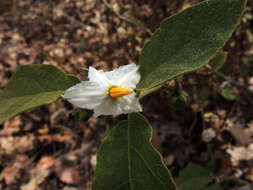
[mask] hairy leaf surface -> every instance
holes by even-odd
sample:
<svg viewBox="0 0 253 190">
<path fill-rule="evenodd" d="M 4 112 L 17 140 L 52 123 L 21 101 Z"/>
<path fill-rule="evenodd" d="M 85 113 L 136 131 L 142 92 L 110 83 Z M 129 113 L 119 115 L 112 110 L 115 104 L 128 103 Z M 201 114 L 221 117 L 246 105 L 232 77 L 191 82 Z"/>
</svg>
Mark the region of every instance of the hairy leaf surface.
<svg viewBox="0 0 253 190">
<path fill-rule="evenodd" d="M 147 90 L 185 73 L 196 70 L 208 63 L 209 60 L 212 59 L 229 38 L 238 24 L 245 6 L 246 0 L 208 0 L 200 3 L 164 20 L 161 24 L 160 28 L 152 35 L 151 39 L 144 47 L 139 59 L 140 71 L 142 77 L 140 82 L 137 87 L 137 90 Z"/>
<path fill-rule="evenodd" d="M 20 113 L 35 107 L 51 103 L 57 100 L 64 92 L 67 88 L 79 82 L 79 79 L 71 75 L 66 75 L 63 71 L 56 67 L 52 65 L 28 65 L 24 66 L 21 66 L 13 77 L 9 81 L 6 87 L 0 95 L 0 123 Z"/>
<path fill-rule="evenodd" d="M 138 190 L 142 189 L 149 190 L 175 190 L 176 187 L 170 174 L 163 162 L 160 154 L 155 150 L 151 144 L 152 128 L 143 116 L 139 114 L 130 114 L 128 120 L 120 123 L 111 129 L 101 146 L 98 153 L 96 171 L 93 183 L 93 190 L 104 190 L 108 189 L 113 190 Z"/>
</svg>

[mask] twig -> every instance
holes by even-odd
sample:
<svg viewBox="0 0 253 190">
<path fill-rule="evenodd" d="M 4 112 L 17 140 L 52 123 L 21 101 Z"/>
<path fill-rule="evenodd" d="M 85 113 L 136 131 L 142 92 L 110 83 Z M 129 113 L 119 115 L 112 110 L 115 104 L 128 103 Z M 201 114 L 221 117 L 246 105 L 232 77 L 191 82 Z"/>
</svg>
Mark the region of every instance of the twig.
<svg viewBox="0 0 253 190">
<path fill-rule="evenodd" d="M 211 75 L 209 74 L 214 74 L 218 76 L 229 83 L 233 85 L 243 89 L 249 93 L 249 94 L 253 96 L 253 91 L 251 90 L 246 86 L 239 82 L 237 82 L 231 79 L 227 76 L 220 72 L 216 71 L 213 72 L 209 71 L 208 74 Z M 207 68 L 210 70 L 211 70 L 211 66 L 207 64 L 206 67 Z"/>
<path fill-rule="evenodd" d="M 77 20 L 73 17 L 72 17 L 69 15 L 65 13 L 60 9 L 57 9 L 61 11 L 62 15 L 68 19 L 69 20 L 79 25 L 84 29 L 87 30 L 87 26 L 88 27 L 90 26 L 86 25 L 83 23 Z"/>
<path fill-rule="evenodd" d="M 219 130 L 218 131 L 220 135 L 221 133 L 224 129 L 226 122 L 228 119 L 232 114 L 235 110 L 236 107 L 238 103 L 238 100 L 236 100 L 236 101 L 232 106 L 232 107 L 229 112 L 227 112 L 225 116 L 221 125 L 220 126 Z"/>
<path fill-rule="evenodd" d="M 83 23 L 79 21 L 73 17 L 72 17 L 65 12 L 61 9 L 56 7 L 55 6 L 53 2 L 49 2 L 50 5 L 51 3 L 52 7 L 53 7 L 57 10 L 61 12 L 59 13 L 61 13 L 63 17 L 65 17 L 72 22 L 79 25 L 80 26 L 84 29 L 87 30 L 87 26 L 88 27 L 90 26 L 86 25 Z M 53 15 L 53 14 L 54 13 L 50 14 Z"/>
<path fill-rule="evenodd" d="M 108 0 L 102 0 L 106 7 L 110 10 L 118 17 L 122 20 L 129 23 L 133 24 L 133 22 L 129 19 L 123 16 L 113 9 L 107 1 Z M 146 27 L 142 24 L 141 23 L 141 27 L 147 31 L 150 36 L 152 35 L 152 31 Z"/>
<path fill-rule="evenodd" d="M 251 90 L 246 86 L 240 83 L 233 80 L 232 80 L 228 77 L 222 73 L 216 71 L 216 72 L 213 73 L 215 74 L 224 80 L 228 82 L 233 85 L 243 89 L 249 93 L 249 94 L 253 96 L 253 91 Z"/>
<path fill-rule="evenodd" d="M 121 19 L 127 22 L 133 23 L 129 20 L 129 19 L 121 15 L 116 11 L 112 8 L 106 0 L 103 0 L 103 2 L 108 9 L 109 9 L 117 16 Z"/>
</svg>

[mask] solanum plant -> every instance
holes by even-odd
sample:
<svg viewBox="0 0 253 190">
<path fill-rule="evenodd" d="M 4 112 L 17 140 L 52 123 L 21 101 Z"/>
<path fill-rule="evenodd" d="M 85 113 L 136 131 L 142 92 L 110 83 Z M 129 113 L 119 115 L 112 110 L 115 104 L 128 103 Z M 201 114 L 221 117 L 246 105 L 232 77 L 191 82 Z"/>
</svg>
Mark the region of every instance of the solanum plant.
<svg viewBox="0 0 253 190">
<path fill-rule="evenodd" d="M 169 81 L 189 72 L 195 71 L 208 63 L 219 52 L 238 25 L 247 0 L 206 0 L 172 16 L 165 19 L 153 34 L 149 42 L 145 44 L 140 56 L 138 66 L 134 64 L 123 66 L 113 71 L 106 72 L 90 67 L 88 75 L 89 81 L 80 81 L 77 77 L 66 74 L 57 67 L 50 65 L 31 65 L 21 66 L 16 73 L 10 80 L 0 96 L 0 123 L 27 110 L 56 101 L 60 98 L 64 98 L 79 107 L 94 110 L 94 116 L 128 114 L 128 119 L 119 123 L 110 129 L 98 151 L 96 170 L 92 186 L 93 190 L 162 190 L 173 190 L 177 188 L 170 173 L 163 162 L 161 155 L 155 150 L 150 141 L 152 136 L 152 127 L 144 117 L 145 113 L 134 113 L 143 111 L 138 99 L 144 94 L 150 93 Z M 187 176 L 181 179 L 187 180 Z"/>
</svg>

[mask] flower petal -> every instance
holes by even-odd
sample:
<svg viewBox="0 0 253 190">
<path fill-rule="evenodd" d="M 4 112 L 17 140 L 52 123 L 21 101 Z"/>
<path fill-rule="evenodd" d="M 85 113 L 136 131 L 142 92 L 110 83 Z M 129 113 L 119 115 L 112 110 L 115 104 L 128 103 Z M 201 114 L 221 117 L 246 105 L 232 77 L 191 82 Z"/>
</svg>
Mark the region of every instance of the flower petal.
<svg viewBox="0 0 253 190">
<path fill-rule="evenodd" d="M 97 85 L 97 83 L 88 81 L 84 81 L 80 83 L 73 86 L 68 89 L 67 90 L 62 97 L 65 98 L 71 103 L 81 108 L 92 109 L 93 109 L 100 104 L 101 104 L 102 100 L 106 97 L 106 93 L 107 89 L 102 86 Z"/>
<path fill-rule="evenodd" d="M 101 115 L 117 115 L 121 113 L 121 109 L 120 111 L 118 104 L 120 103 L 115 99 L 113 99 L 109 97 L 108 97 L 104 99 L 101 104 L 95 107 L 94 110 L 94 115 L 92 116 L 97 117 Z"/>
<path fill-rule="evenodd" d="M 111 82 L 107 77 L 104 71 L 100 70 L 96 70 L 95 68 L 91 67 L 89 67 L 89 70 L 88 75 L 89 81 L 97 83 L 97 85 L 103 86 L 107 88 L 108 88 L 108 87 L 111 83 Z"/>
<path fill-rule="evenodd" d="M 142 112 L 142 108 L 138 99 L 139 98 L 137 98 L 135 93 L 122 97 L 122 100 L 120 102 L 120 107 L 122 108 L 123 112 L 124 113 L 141 112 Z"/>
<path fill-rule="evenodd" d="M 94 116 L 97 117 L 100 115 L 119 115 L 123 113 L 124 114 L 135 112 L 141 112 L 142 110 L 141 106 L 138 99 L 135 97 L 135 93 L 128 95 L 121 98 L 113 99 L 109 97 L 105 98 L 100 105 L 96 106 L 94 109 Z"/>
<path fill-rule="evenodd" d="M 120 86 L 124 88 L 135 89 L 136 87 L 136 86 L 140 80 L 141 76 L 139 72 L 138 71 L 139 66 L 138 66 L 135 64 L 128 64 L 130 65 L 126 65 L 119 67 L 119 68 L 112 71 L 106 72 L 105 73 L 106 77 L 111 81 L 113 85 Z"/>
</svg>

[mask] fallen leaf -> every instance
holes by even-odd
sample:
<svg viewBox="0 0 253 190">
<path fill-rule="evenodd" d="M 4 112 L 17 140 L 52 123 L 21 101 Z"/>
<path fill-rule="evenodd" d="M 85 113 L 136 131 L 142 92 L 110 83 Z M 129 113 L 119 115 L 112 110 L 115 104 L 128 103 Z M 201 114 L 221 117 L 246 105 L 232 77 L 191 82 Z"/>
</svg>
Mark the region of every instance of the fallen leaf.
<svg viewBox="0 0 253 190">
<path fill-rule="evenodd" d="M 18 137 L 12 137 L 14 136 L 4 137 L 0 138 L 0 146 L 3 152 L 7 153 L 5 154 L 21 153 L 25 153 L 25 152 L 33 149 L 34 147 L 34 142 L 35 138 L 33 134 L 27 134 L 29 135 Z"/>
<path fill-rule="evenodd" d="M 5 182 L 8 186 L 9 185 L 16 182 L 16 178 L 17 179 L 21 177 L 20 173 L 20 169 L 22 169 L 30 162 L 27 162 L 28 157 L 23 155 L 17 155 L 14 164 L 10 167 L 5 167 L 0 175 L 0 181 L 3 180 L 5 180 Z"/>
<path fill-rule="evenodd" d="M 43 156 L 39 161 L 36 166 L 37 169 L 39 170 L 48 169 L 54 165 L 54 158 L 51 156 Z"/>
<path fill-rule="evenodd" d="M 55 165 L 55 172 L 59 179 L 63 182 L 69 184 L 79 184 L 81 180 L 80 173 L 78 169 L 78 166 L 63 166 L 61 162 L 59 160 Z"/>
<path fill-rule="evenodd" d="M 23 190 L 36 190 L 40 189 L 38 187 L 45 179 L 50 173 L 50 170 L 46 169 L 44 169 L 40 170 L 35 169 L 31 170 L 31 175 L 32 177 L 28 183 L 24 185 L 22 185 L 20 189 Z"/>
<path fill-rule="evenodd" d="M 8 186 L 9 185 L 15 182 L 18 177 L 19 179 L 20 175 L 19 170 L 16 169 L 18 168 L 11 167 L 9 168 L 5 168 L 0 175 L 0 181 L 3 180 L 5 180 L 5 182 Z"/>
<path fill-rule="evenodd" d="M 239 165 L 239 161 L 244 160 L 249 160 L 253 159 L 253 144 L 248 145 L 250 146 L 242 146 L 236 147 L 234 146 L 227 149 L 227 153 L 231 155 L 231 159 L 232 163 L 233 166 L 237 166 Z"/>
</svg>

